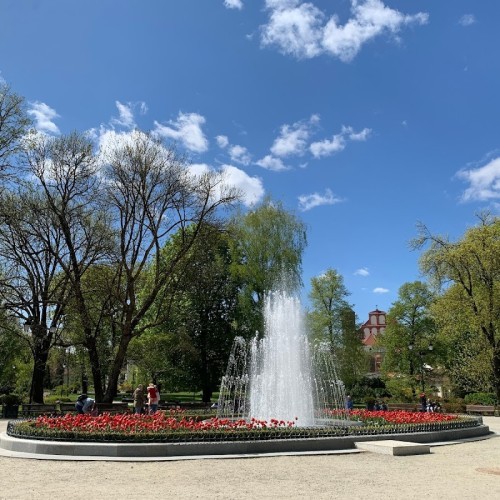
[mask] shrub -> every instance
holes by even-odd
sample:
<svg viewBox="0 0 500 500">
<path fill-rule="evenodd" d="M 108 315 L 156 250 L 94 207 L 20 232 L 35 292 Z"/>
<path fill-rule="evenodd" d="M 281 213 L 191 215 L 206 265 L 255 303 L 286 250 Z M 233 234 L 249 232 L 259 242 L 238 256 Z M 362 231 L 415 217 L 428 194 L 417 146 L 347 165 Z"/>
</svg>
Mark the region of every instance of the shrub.
<svg viewBox="0 0 500 500">
<path fill-rule="evenodd" d="M 18 405 L 22 403 L 22 397 L 18 395 L 13 393 L 11 394 L 5 394 L 1 396 L 0 397 L 0 403 L 3 405 L 10 406 L 14 406 Z"/>
<path fill-rule="evenodd" d="M 463 399 L 459 398 L 455 398 L 451 399 L 445 399 L 442 404 L 443 407 L 445 412 L 450 413 L 465 413 L 465 403 Z"/>
<path fill-rule="evenodd" d="M 465 404 L 470 404 L 491 405 L 496 405 L 496 400 L 495 395 L 492 393 L 476 392 L 478 393 L 473 393 L 467 394 L 464 398 Z"/>
</svg>

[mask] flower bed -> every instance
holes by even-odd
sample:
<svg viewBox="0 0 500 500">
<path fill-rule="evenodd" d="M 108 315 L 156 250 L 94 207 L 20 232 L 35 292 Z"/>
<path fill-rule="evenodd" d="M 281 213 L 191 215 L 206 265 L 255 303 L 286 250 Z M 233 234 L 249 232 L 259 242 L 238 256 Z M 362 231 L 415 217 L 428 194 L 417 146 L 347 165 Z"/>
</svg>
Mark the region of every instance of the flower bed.
<svg viewBox="0 0 500 500">
<path fill-rule="evenodd" d="M 480 420 L 476 418 L 452 415 L 403 412 L 373 412 L 357 410 L 351 412 L 352 420 L 361 420 L 364 425 L 352 426 L 296 427 L 293 421 L 271 419 L 269 422 L 255 419 L 249 421 L 221 419 L 213 418 L 201 421 L 195 418 L 169 412 L 158 412 L 154 415 L 112 414 L 104 414 L 94 417 L 87 415 L 67 415 L 60 417 L 39 417 L 35 419 L 17 422 L 9 422 L 7 433 L 14 437 L 50 440 L 114 442 L 176 442 L 231 441 L 330 437 L 343 436 L 424 432 L 473 427 L 479 425 Z"/>
</svg>

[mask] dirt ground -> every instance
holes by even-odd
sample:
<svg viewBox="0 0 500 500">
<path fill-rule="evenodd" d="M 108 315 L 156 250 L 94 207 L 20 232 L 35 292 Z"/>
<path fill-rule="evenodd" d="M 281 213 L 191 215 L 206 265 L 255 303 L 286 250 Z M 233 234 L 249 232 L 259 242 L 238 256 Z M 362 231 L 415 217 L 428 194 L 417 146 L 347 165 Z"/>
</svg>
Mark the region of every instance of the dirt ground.
<svg viewBox="0 0 500 500">
<path fill-rule="evenodd" d="M 499 436 L 485 440 L 431 448 L 431 454 L 403 457 L 366 453 L 338 455 L 192 460 L 160 462 L 95 462 L 47 461 L 0 457 L 0 499 L 52 499 L 100 499 L 104 500 L 158 498 L 183 499 L 376 499 L 500 499 L 500 423 L 500 417 L 485 417 L 484 421 Z M 6 421 L 0 421 L 0 432 L 5 432 Z"/>
</svg>

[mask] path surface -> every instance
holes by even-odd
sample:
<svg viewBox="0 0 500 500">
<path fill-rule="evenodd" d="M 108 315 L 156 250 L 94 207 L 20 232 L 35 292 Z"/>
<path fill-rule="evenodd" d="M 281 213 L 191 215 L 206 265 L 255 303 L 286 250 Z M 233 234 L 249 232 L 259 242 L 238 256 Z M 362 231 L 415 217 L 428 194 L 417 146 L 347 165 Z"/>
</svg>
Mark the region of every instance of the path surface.
<svg viewBox="0 0 500 500">
<path fill-rule="evenodd" d="M 499 436 L 480 441 L 433 447 L 430 455 L 399 457 L 369 453 L 319 456 L 298 456 L 135 463 L 125 462 L 79 462 L 47 461 L 0 457 L 0 500 L 71 499 L 100 499 L 104 500 L 157 498 L 178 499 L 306 499 L 382 499 L 386 500 L 429 499 L 500 499 L 500 424 L 500 417 L 485 417 L 484 422 Z M 0 420 L 0 432 L 5 432 L 6 420 Z"/>
</svg>

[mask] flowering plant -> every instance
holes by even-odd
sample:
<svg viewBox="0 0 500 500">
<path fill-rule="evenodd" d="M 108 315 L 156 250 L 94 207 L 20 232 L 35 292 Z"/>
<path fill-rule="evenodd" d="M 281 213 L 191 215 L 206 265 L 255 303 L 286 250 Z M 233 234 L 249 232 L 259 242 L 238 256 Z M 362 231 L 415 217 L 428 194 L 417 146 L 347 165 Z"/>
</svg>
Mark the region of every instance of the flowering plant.
<svg viewBox="0 0 500 500">
<path fill-rule="evenodd" d="M 361 410 L 355 410 L 349 413 L 351 420 L 361 420 L 364 425 L 352 426 L 297 427 L 295 421 L 272 419 L 268 421 L 253 418 L 249 420 L 236 420 L 212 418 L 203 420 L 193 417 L 188 417 L 182 412 L 158 412 L 153 415 L 115 414 L 104 413 L 98 416 L 68 414 L 60 417 L 41 416 L 35 419 L 19 422 L 9 422 L 7 433 L 12 436 L 39 439 L 82 441 L 160 442 L 213 441 L 246 441 L 251 440 L 330 437 L 353 435 L 384 434 L 442 430 L 478 426 L 478 419 L 450 415 L 397 411 L 374 412 Z"/>
</svg>

